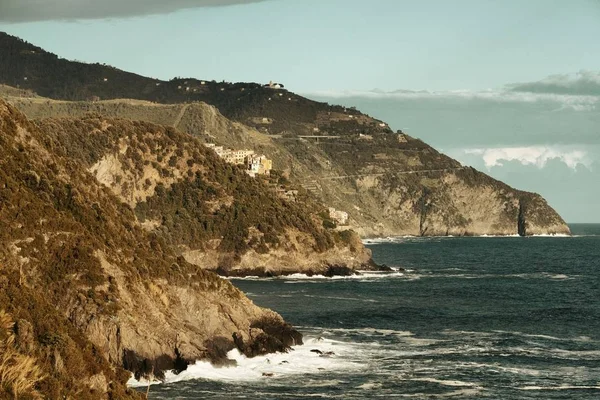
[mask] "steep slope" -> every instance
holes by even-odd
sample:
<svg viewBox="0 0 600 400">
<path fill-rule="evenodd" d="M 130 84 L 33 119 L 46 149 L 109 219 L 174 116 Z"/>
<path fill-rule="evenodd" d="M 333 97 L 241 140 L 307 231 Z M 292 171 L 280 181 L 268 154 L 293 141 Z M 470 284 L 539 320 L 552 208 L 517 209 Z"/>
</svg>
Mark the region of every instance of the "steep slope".
<svg viewBox="0 0 600 400">
<path fill-rule="evenodd" d="M 47 119 L 35 123 L 60 147 L 60 151 L 70 157 L 79 159 L 92 174 L 133 209 L 142 225 L 178 248 L 187 260 L 200 267 L 217 271 L 227 275 L 275 275 L 298 272 L 331 274 L 334 269 L 339 272 L 340 268 L 350 270 L 370 267 L 370 251 L 364 248 L 357 236 L 351 232 L 341 232 L 324 228 L 324 208 L 307 196 L 298 198 L 296 202 L 290 202 L 277 198 L 274 187 L 261 179 L 251 178 L 239 167 L 226 163 L 196 139 L 173 129 L 147 123 L 89 117 L 82 119 Z"/>
<path fill-rule="evenodd" d="M 267 135 L 242 124 L 229 121 L 214 108 L 202 103 L 193 103 L 186 106 L 185 113 L 179 121 L 179 128 L 207 142 L 215 142 L 236 148 L 251 148 L 274 159 L 275 166 L 327 204 L 350 214 L 350 227 L 364 237 L 404 235 L 496 235 L 569 234 L 568 227 L 556 212 L 537 194 L 516 190 L 440 153 L 421 141 L 404 134 L 381 131 L 379 126 L 372 131 L 365 127 L 362 133 L 341 130 L 335 135 L 302 138 L 295 135 Z M 32 118 L 96 115 L 146 120 L 171 126 L 184 105 L 162 105 L 140 101 L 122 100 L 95 102 L 65 102 L 31 98 L 11 98 L 12 102 Z"/>
<path fill-rule="evenodd" d="M 182 370 L 192 361 L 203 358 L 225 363 L 225 353 L 236 346 L 248 355 L 286 349 L 291 345 L 301 343 L 301 336 L 274 312 L 257 307 L 229 282 L 178 257 L 160 235 L 144 231 L 139 225 L 134 212 L 89 173 L 83 163 L 67 156 L 60 142 L 53 137 L 59 133 L 57 126 L 51 133 L 45 133 L 25 119 L 17 110 L 0 99 L 0 308 L 6 313 L 7 327 L 16 358 L 24 356 L 30 357 L 46 376 L 32 388 L 48 398 L 136 398 L 137 394 L 126 389 L 124 383 L 128 377 L 123 368 L 139 374 L 153 373 L 158 376 L 166 369 Z M 14 390 L 3 386 L 0 390 Z"/>
<path fill-rule="evenodd" d="M 353 109 L 312 101 L 283 89 L 275 89 L 252 83 L 222 83 L 184 79 L 163 82 L 123 72 L 107 66 L 76 63 L 62 59 L 8 35 L 0 35 L 0 47 L 8 56 L 0 65 L 0 83 L 16 85 L 55 99 L 73 100 L 130 98 L 173 104 L 163 105 L 131 101 L 63 103 L 45 103 L 38 99 L 14 99 L 15 103 L 33 118 L 64 115 L 75 116 L 93 110 L 105 115 L 146 120 L 171 125 L 204 139 L 236 147 L 247 146 L 263 152 L 275 160 L 276 167 L 284 171 L 294 181 L 308 189 L 324 203 L 350 214 L 350 226 L 363 237 L 395 235 L 568 234 L 569 230 L 563 220 L 539 195 L 516 190 L 481 173 L 462 166 L 424 143 L 399 132 L 393 133 L 385 123 Z M 201 105 L 198 100 L 215 106 L 219 112 Z M 222 115 L 238 124 L 223 120 Z"/>
</svg>

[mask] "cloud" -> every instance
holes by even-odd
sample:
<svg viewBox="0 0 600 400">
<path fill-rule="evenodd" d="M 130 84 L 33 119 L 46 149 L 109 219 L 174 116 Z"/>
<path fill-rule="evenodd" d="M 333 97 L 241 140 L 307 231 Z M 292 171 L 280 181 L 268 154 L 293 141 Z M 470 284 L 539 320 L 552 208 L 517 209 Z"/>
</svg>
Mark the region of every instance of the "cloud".
<svg viewBox="0 0 600 400">
<path fill-rule="evenodd" d="M 591 162 L 586 151 L 578 149 L 572 149 L 549 146 L 532 146 L 530 147 L 512 147 L 498 148 L 476 149 L 465 149 L 463 154 L 470 155 L 477 155 L 482 157 L 486 167 L 490 169 L 493 167 L 503 166 L 503 162 L 515 161 L 519 162 L 523 165 L 534 165 L 541 169 L 545 167 L 549 160 L 559 160 L 575 171 L 579 165 L 583 165 L 590 168 Z"/>
<path fill-rule="evenodd" d="M 261 2 L 266 0 L 132 0 L 56 0 L 52 1 L 46 0 L 0 0 L 0 22 L 7 22 L 11 23 L 56 20 L 72 20 L 95 19 L 127 17 L 155 14 L 163 14 L 189 8 L 226 6 Z"/>
<path fill-rule="evenodd" d="M 600 91 L 597 96 L 593 95 L 584 95 L 549 93 L 538 93 L 503 89 L 497 90 L 474 91 L 468 90 L 440 91 L 413 91 L 407 90 L 383 91 L 379 89 L 365 91 L 348 90 L 342 91 L 318 91 L 304 94 L 308 96 L 337 99 L 351 98 L 413 100 L 442 100 L 446 101 L 459 100 L 467 101 L 472 100 L 484 101 L 490 103 L 550 103 L 555 104 L 554 110 L 594 111 L 600 103 Z"/>
<path fill-rule="evenodd" d="M 553 111 L 570 110 L 580 112 L 588 112 L 600 109 L 600 71 L 583 70 L 575 74 L 553 75 L 536 82 L 508 84 L 501 88 L 477 91 L 469 90 L 435 91 L 419 90 L 421 91 L 405 90 L 386 91 L 379 89 L 360 91 L 356 90 L 334 91 L 318 91 L 305 94 L 318 97 L 335 99 L 354 98 L 378 99 L 419 100 L 478 100 L 493 103 L 542 103 L 555 104 Z"/>
<path fill-rule="evenodd" d="M 553 75 L 536 82 L 522 83 L 518 83 L 507 85 L 507 89 L 514 92 L 562 95 L 589 96 L 600 96 L 600 72 L 596 71 L 583 70 L 575 74 L 567 74 Z"/>
</svg>

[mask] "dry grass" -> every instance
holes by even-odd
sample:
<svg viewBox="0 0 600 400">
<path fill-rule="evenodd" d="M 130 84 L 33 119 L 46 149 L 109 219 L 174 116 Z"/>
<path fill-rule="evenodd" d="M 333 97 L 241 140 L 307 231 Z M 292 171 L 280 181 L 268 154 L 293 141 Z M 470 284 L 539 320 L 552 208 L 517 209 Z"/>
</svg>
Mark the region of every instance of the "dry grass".
<svg viewBox="0 0 600 400">
<path fill-rule="evenodd" d="M 1 390 L 11 395 L 16 399 L 23 395 L 27 395 L 31 398 L 39 399 L 43 398 L 35 388 L 36 384 L 45 378 L 42 370 L 37 364 L 35 358 L 23 354 L 19 352 L 15 345 L 15 337 L 13 331 L 14 323 L 9 315 L 0 309 L 0 386 Z"/>
</svg>

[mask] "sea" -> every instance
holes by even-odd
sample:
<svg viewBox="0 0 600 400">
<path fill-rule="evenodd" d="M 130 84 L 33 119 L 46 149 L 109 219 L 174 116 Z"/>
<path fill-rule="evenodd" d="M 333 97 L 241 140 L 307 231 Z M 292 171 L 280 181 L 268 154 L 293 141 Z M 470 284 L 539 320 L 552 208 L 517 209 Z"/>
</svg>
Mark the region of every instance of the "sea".
<svg viewBox="0 0 600 400">
<path fill-rule="evenodd" d="M 216 368 L 205 362 L 198 362 L 179 375 L 168 374 L 167 382 L 150 386 L 149 399 L 378 399 L 382 398 L 435 399 L 600 399 L 600 224 L 572 224 L 573 237 L 482 237 L 392 238 L 368 242 L 375 260 L 397 269 L 388 273 L 366 273 L 360 276 L 330 278 L 299 275 L 273 279 L 251 278 L 232 280 L 258 305 L 274 309 L 303 333 L 305 344 L 287 353 L 247 359 L 234 350 L 229 355 L 238 361 L 236 368 Z"/>
</svg>

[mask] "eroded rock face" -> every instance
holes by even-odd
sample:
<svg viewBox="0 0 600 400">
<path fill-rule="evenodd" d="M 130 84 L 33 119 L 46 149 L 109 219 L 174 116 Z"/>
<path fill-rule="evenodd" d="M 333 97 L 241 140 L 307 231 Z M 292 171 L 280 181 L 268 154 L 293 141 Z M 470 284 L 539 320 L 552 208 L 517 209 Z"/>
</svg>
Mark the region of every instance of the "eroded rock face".
<svg viewBox="0 0 600 400">
<path fill-rule="evenodd" d="M 279 93 L 284 101 L 275 101 L 272 90 L 255 83 L 222 84 L 191 79 L 160 82 L 106 66 L 75 63 L 65 60 L 9 35 L 0 34 L 0 45 L 5 56 L 0 63 L 0 80 L 58 100 L 123 99 L 127 100 L 80 102 L 50 101 L 26 91 L 7 88 L 2 89 L 31 117 L 40 118 L 64 116 L 80 117 L 91 111 L 106 117 L 148 121 L 177 128 L 208 141 L 236 148 L 252 148 L 270 157 L 279 170 L 285 170 L 292 180 L 311 190 L 324 204 L 349 213 L 352 227 L 364 237 L 394 235 L 486 234 L 491 235 L 516 234 L 518 219 L 514 212 L 523 196 L 513 188 L 500 188 L 483 173 L 471 174 L 468 169 L 419 140 L 399 132 L 393 132 L 387 124 L 355 109 L 314 101 L 283 89 Z M 538 208 L 529 207 L 525 220 L 532 234 L 568 233 L 567 227 L 549 206 L 537 201 Z M 147 168 L 147 186 L 127 188 L 122 193 L 130 205 L 154 191 L 154 172 Z M 95 78 L 109 69 L 114 78 L 99 87 Z M 109 160 L 97 169 L 110 174 L 113 160 Z M 516 206 L 504 202 L 508 192 L 512 193 Z M 182 85 L 193 86 L 194 90 L 179 90 Z M 23 75 L 31 77 L 24 83 Z M 37 57 L 27 56 L 33 51 Z"/>
<path fill-rule="evenodd" d="M 285 170 L 292 180 L 307 188 L 325 204 L 350 213 L 350 227 L 364 237 L 377 237 L 411 235 L 518 235 L 519 202 L 538 196 L 512 188 L 439 153 L 426 144 L 408 135 L 383 132 L 377 127 L 359 126 L 360 130 L 371 131 L 367 141 L 351 131 L 357 127 L 339 128 L 336 140 L 293 139 L 293 128 L 290 138 L 280 138 L 262 134 L 256 130 L 227 119 L 213 107 L 202 103 L 194 103 L 187 108 L 179 128 L 186 132 L 226 146 L 252 148 L 272 158 L 278 169 Z M 172 124 L 174 116 L 183 105 L 151 105 L 123 100 L 123 104 L 86 104 L 110 117 L 138 118 L 164 124 Z M 531 234 L 568 234 L 568 228 L 557 213 L 541 198 L 528 207 L 527 218 Z M 77 103 L 61 102 L 51 108 L 43 101 L 16 101 L 28 113 L 35 117 L 84 115 L 87 109 Z"/>
<path fill-rule="evenodd" d="M 235 347 L 234 334 L 243 340 L 246 346 L 264 351 L 285 350 L 293 343 L 301 342 L 301 336 L 275 312 L 258 307 L 228 281 L 186 262 L 157 234 L 148 232 L 139 225 L 131 208 L 98 182 L 82 162 L 69 157 L 58 149 L 59 145 L 12 107 L 0 100 L 0 308 L 14 316 L 15 347 L 36 356 L 47 379 L 40 386 L 43 395 L 49 398 L 68 397 L 82 399 L 117 398 L 138 398 L 139 394 L 126 388 L 127 375 L 123 366 L 139 376 L 152 372 L 157 377 L 169 369 L 181 370 L 195 360 L 206 359 L 225 364 L 227 351 Z"/>
<path fill-rule="evenodd" d="M 360 234 L 367 237 L 392 236 L 400 235 L 427 236 L 529 235 L 546 234 L 570 234 L 570 230 L 562 218 L 547 203 L 542 197 L 536 194 L 516 190 L 477 171 L 470 168 L 441 172 L 439 177 L 435 182 L 416 191 L 409 189 L 416 186 L 415 181 L 424 182 L 431 177 L 411 177 L 410 181 L 397 181 L 391 184 L 391 177 L 377 179 L 383 194 L 381 202 L 385 201 L 383 222 L 366 226 L 354 227 Z"/>
</svg>

